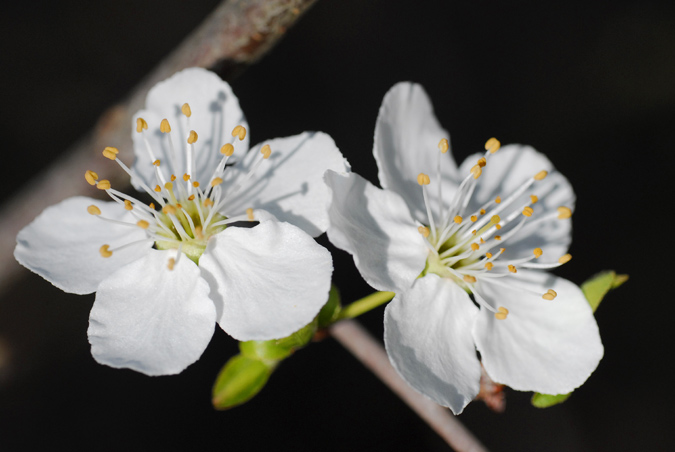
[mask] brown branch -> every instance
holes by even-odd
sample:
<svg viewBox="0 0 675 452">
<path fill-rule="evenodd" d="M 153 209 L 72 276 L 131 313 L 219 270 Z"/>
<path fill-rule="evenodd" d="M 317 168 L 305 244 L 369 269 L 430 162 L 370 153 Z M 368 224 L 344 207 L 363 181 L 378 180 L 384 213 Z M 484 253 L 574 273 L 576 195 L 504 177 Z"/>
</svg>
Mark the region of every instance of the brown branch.
<svg viewBox="0 0 675 452">
<path fill-rule="evenodd" d="M 377 341 L 359 324 L 353 320 L 346 320 L 335 323 L 330 329 L 331 335 L 368 368 L 411 408 L 437 433 L 453 448 L 459 452 L 487 452 L 486 448 L 452 415 L 448 409 L 444 408 L 413 390 L 405 381 L 401 379 L 389 361 L 386 353 L 381 344 Z"/>
<path fill-rule="evenodd" d="M 287 30 L 316 0 L 229 0 L 220 4 L 215 11 L 136 87 L 132 91 L 124 101 L 108 109 L 100 118 L 95 128 L 66 152 L 62 158 L 32 180 L 17 194 L 0 208 L 0 291 L 4 289 L 20 269 L 13 257 L 16 234 L 46 207 L 74 195 L 92 195 L 91 189 L 82 176 L 87 169 L 111 170 L 108 174 L 119 174 L 121 179 L 110 181 L 117 186 L 126 186 L 129 178 L 122 178 L 123 173 L 114 170 L 112 162 L 105 162 L 100 153 L 105 146 L 119 147 L 122 160 L 133 161 L 131 139 L 132 115 L 143 106 L 146 94 L 153 85 L 185 67 L 198 66 L 215 69 L 226 79 L 230 79 L 261 57 L 277 43 Z"/>
</svg>

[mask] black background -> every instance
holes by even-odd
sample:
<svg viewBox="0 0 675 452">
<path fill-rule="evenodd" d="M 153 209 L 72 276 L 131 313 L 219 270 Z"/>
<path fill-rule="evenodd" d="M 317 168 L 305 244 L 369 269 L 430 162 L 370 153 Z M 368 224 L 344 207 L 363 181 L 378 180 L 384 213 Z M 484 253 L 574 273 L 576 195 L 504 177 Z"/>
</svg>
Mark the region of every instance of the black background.
<svg viewBox="0 0 675 452">
<path fill-rule="evenodd" d="M 320 0 L 274 50 L 232 83 L 248 118 L 253 142 L 318 129 L 331 134 L 356 171 L 376 183 L 376 169 L 371 150 L 375 119 L 383 94 L 398 80 L 421 82 L 432 98 L 439 121 L 449 130 L 456 161 L 479 150 L 488 137 L 529 144 L 546 154 L 573 185 L 578 197 L 574 220 L 573 261 L 556 273 L 579 283 L 600 270 L 612 268 L 632 276 L 626 285 L 609 296 L 596 315 L 605 347 L 605 357 L 587 383 L 564 404 L 544 411 L 529 406 L 529 395 L 509 390 L 506 414 L 493 414 L 481 402 L 472 403 L 459 418 L 491 449 L 510 451 L 603 451 L 674 450 L 671 386 L 672 334 L 671 254 L 673 133 L 675 121 L 675 6 L 669 1 L 548 2 L 353 0 Z M 5 356 L 0 367 L 0 450 L 22 450 L 62 446 L 75 450 L 289 450 L 304 451 L 387 450 L 447 450 L 442 441 L 340 345 L 330 339 L 304 349 L 281 366 L 263 392 L 248 404 L 225 413 L 210 407 L 210 387 L 221 365 L 236 351 L 236 343 L 219 330 L 202 358 L 179 376 L 153 378 L 96 364 L 90 355 L 85 331 L 93 296 L 66 295 L 26 270 L 0 299 L 0 346 Z M 140 2 L 5 2 L 0 8 L 2 200 L 6 200 L 94 125 L 95 119 L 108 106 L 122 97 L 216 6 L 216 1 L 155 0 Z M 334 278 L 347 302 L 369 293 L 347 254 L 333 249 L 336 269 Z M 378 338 L 382 335 L 382 308 L 363 316 L 363 322 Z"/>
</svg>

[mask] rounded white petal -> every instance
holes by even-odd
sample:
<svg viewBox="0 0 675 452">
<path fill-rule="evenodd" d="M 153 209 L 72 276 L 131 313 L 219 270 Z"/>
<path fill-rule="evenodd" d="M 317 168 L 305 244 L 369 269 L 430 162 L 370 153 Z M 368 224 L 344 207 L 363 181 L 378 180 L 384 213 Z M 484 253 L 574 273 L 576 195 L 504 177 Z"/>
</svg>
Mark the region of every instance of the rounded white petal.
<svg viewBox="0 0 675 452">
<path fill-rule="evenodd" d="M 464 407 L 478 394 L 480 387 L 481 368 L 476 355 L 471 329 L 478 312 L 467 293 L 452 281 L 430 274 L 416 281 L 410 290 L 396 296 L 385 310 L 385 345 L 391 361 L 398 372 L 412 387 L 441 405 L 449 407 L 456 414 L 461 413 Z"/>
<path fill-rule="evenodd" d="M 146 257 L 129 264 L 111 275 L 100 284 L 90 316 L 88 334 L 94 358 L 100 363 L 117 368 L 128 368 L 150 375 L 166 375 L 179 373 L 199 358 L 207 346 L 215 330 L 216 309 L 209 297 L 209 286 L 200 275 L 199 268 L 183 254 L 171 271 L 168 266 L 171 258 L 176 258 L 176 252 L 152 250 Z"/>
<path fill-rule="evenodd" d="M 196 168 L 192 171 L 191 178 L 204 184 L 208 183 L 214 169 L 222 157 L 220 150 L 221 146 L 232 141 L 231 131 L 239 124 L 249 128 L 237 99 L 228 83 L 222 80 L 214 73 L 202 68 L 188 68 L 155 85 L 148 93 L 145 109 L 138 112 L 133 116 L 132 135 L 136 159 L 132 168 L 151 188 L 157 184 L 154 168 L 144 140 L 145 135 L 156 159 L 161 160 L 161 167 L 168 179 L 169 174 L 183 175 L 186 171 L 187 139 L 191 130 L 197 131 L 198 141 L 194 144 L 195 150 Z M 249 136 L 248 133 L 243 141 L 235 140 L 235 159 L 241 158 L 248 148 Z M 136 132 L 136 120 L 140 117 L 145 119 L 149 128 L 142 134 Z M 168 119 L 171 129 L 170 135 L 160 132 L 160 124 L 163 119 Z M 181 113 L 181 108 L 184 103 L 189 103 L 192 113 L 189 119 Z M 173 162 L 171 157 L 170 139 L 172 140 L 175 152 Z M 132 179 L 133 186 L 140 188 L 139 182 Z"/>
<path fill-rule="evenodd" d="M 353 255 L 356 266 L 365 280 L 376 289 L 400 292 L 408 289 L 424 269 L 428 253 L 424 240 L 403 199 L 395 193 L 377 188 L 357 174 L 340 175 L 328 170 L 325 176 L 326 185 L 332 190 L 332 201 L 328 211 L 330 223 L 327 233 L 330 240 L 335 246 L 348 252 Z"/>
<path fill-rule="evenodd" d="M 330 253 L 299 228 L 287 223 L 271 221 L 265 221 L 252 228 L 229 227 L 210 239 L 206 250 L 200 259 L 200 267 L 212 290 L 211 295 L 218 309 L 218 323 L 229 334 L 239 341 L 276 339 L 288 336 L 312 321 L 327 300 L 333 266 Z"/>
<path fill-rule="evenodd" d="M 473 333 L 484 367 L 492 379 L 518 390 L 533 391 L 549 394 L 565 394 L 580 386 L 596 368 L 604 352 L 597 325 L 590 307 L 579 287 L 568 281 L 543 272 L 519 270 L 508 288 L 480 280 L 479 293 L 497 306 L 503 306 L 509 310 L 508 318 L 498 321 L 491 312 L 483 309 L 474 326 Z M 557 297 L 549 302 L 541 297 L 549 288 L 557 292 Z M 529 289 L 535 293 L 526 292 L 518 287 Z"/>
<path fill-rule="evenodd" d="M 228 216 L 241 212 L 250 207 L 264 209 L 280 220 L 291 223 L 315 237 L 324 232 L 329 224 L 326 209 L 330 194 L 323 181 L 323 174 L 328 169 L 343 172 L 349 171 L 349 166 L 330 136 L 321 132 L 305 132 L 299 135 L 266 141 L 256 146 L 247 154 L 242 163 L 232 168 L 237 172 L 237 176 L 226 180 L 227 187 L 237 186 L 261 157 L 260 150 L 262 146 L 269 145 L 272 152 L 270 157 L 260 165 L 248 181 L 240 194 L 229 200 L 223 209 Z"/>
<path fill-rule="evenodd" d="M 543 155 L 530 146 L 514 145 L 506 145 L 488 159 L 488 163 L 479 179 L 471 201 L 467 209 L 467 214 L 476 211 L 487 202 L 494 201 L 499 195 L 503 202 L 529 179 L 542 170 L 550 172 L 544 180 L 537 181 L 511 204 L 504 212 L 520 211 L 531 202 L 530 195 L 537 195 L 538 201 L 531 205 L 534 212 L 519 232 L 503 244 L 506 249 L 502 259 L 514 259 L 531 256 L 534 248 L 541 248 L 544 254 L 535 262 L 540 263 L 555 262 L 568 251 L 571 240 L 571 219 L 558 219 L 556 212 L 558 207 L 564 206 L 574 210 L 575 196 L 571 185 L 563 175 L 555 170 L 551 162 Z M 483 154 L 477 154 L 465 159 L 460 168 L 460 172 L 468 174 L 470 169 Z M 556 213 L 552 218 L 541 222 L 536 220 L 552 213 Z M 500 213 L 502 218 L 506 218 L 507 213 Z M 524 217 L 519 216 L 517 221 Z"/>
<path fill-rule="evenodd" d="M 438 183 L 437 170 L 440 154 L 443 199 L 450 200 L 458 185 L 457 167 L 450 151 L 442 155 L 437 147 L 441 139 L 450 139 L 449 133 L 440 126 L 434 114 L 432 104 L 423 88 L 419 85 L 407 82 L 395 84 L 385 95 L 377 117 L 374 141 L 374 154 L 379 170 L 379 179 L 383 188 L 391 190 L 401 195 L 409 206 L 414 217 L 428 224 L 421 187 L 416 183 L 419 173 L 430 175 L 431 183 L 428 187 L 434 213 L 438 218 Z"/>
<path fill-rule="evenodd" d="M 79 294 L 87 294 L 95 291 L 101 281 L 116 270 L 146 254 L 153 242 L 142 243 L 116 252 L 109 258 L 103 258 L 99 252 L 102 245 L 109 244 L 111 249 L 146 238 L 146 234 L 140 227 L 120 225 L 106 222 L 87 213 L 87 207 L 93 204 L 99 207 L 103 217 L 135 224 L 136 219 L 119 204 L 115 202 L 106 202 L 84 197 L 72 197 L 47 208 L 18 234 L 14 256 L 20 264 L 43 277 L 57 287 L 67 292 Z"/>
</svg>

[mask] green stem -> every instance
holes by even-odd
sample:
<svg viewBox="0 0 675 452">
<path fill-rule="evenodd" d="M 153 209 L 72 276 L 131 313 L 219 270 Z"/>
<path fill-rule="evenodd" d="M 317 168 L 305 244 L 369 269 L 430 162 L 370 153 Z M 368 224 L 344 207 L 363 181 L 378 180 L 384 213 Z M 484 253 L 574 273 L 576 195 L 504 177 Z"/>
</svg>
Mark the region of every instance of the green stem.
<svg viewBox="0 0 675 452">
<path fill-rule="evenodd" d="M 379 306 L 391 300 L 395 296 L 395 292 L 389 292 L 383 291 L 381 292 L 376 292 L 353 302 L 342 309 L 339 314 L 336 320 L 349 319 L 354 318 Z"/>
</svg>

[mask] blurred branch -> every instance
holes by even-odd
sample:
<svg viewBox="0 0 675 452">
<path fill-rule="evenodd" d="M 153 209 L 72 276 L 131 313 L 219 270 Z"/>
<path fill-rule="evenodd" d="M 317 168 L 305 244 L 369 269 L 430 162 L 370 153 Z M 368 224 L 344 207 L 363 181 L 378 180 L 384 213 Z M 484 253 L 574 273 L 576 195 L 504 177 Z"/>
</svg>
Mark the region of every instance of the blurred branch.
<svg viewBox="0 0 675 452">
<path fill-rule="evenodd" d="M 17 233 L 46 207 L 73 195 L 92 194 L 91 187 L 85 182 L 83 175 L 86 170 L 96 168 L 102 171 L 115 169 L 112 163 L 101 158 L 101 150 L 106 146 L 119 147 L 121 159 L 128 162 L 133 160 L 131 140 L 132 124 L 132 115 L 142 107 L 148 90 L 158 82 L 186 67 L 199 66 L 214 69 L 227 80 L 231 79 L 270 50 L 293 24 L 316 0 L 224 0 L 199 27 L 190 35 L 137 86 L 133 89 L 125 100 L 109 108 L 99 119 L 95 128 L 67 151 L 50 167 L 30 181 L 14 196 L 0 208 L 0 291 L 4 290 L 21 268 L 12 257 Z M 118 175 L 119 179 L 108 177 L 114 185 L 119 187 L 128 185 L 128 178 L 121 172 L 116 170 L 109 173 Z"/>
<path fill-rule="evenodd" d="M 487 450 L 449 411 L 412 389 L 405 381 L 400 378 L 391 364 L 382 345 L 354 320 L 344 320 L 336 323 L 330 328 L 331 335 L 368 368 L 408 405 L 438 434 L 453 448 L 459 452 L 486 452 Z"/>
</svg>

